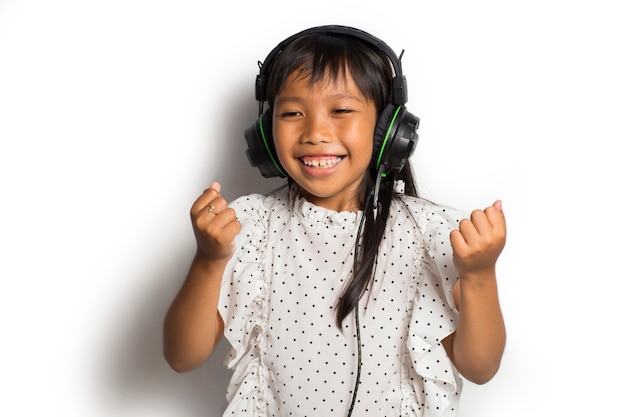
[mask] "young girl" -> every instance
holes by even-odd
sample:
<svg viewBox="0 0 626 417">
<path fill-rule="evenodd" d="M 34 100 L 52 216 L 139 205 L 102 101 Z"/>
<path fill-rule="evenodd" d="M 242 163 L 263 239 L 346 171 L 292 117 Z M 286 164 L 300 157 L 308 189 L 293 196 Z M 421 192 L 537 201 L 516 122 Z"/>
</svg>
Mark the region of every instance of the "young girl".
<svg viewBox="0 0 626 417">
<path fill-rule="evenodd" d="M 506 228 L 500 201 L 467 217 L 459 211 L 418 198 L 409 162 L 416 140 L 417 118 L 405 110 L 406 88 L 399 61 L 383 42 L 355 28 L 324 26 L 303 31 L 282 42 L 269 54 L 256 81 L 261 116 L 246 133 L 249 159 L 266 176 L 287 176 L 287 185 L 265 196 L 256 194 L 240 197 L 229 204 L 221 195 L 220 183 L 214 182 L 195 202 L 190 211 L 198 248 L 187 276 L 166 317 L 164 329 L 164 355 L 172 368 L 182 373 L 204 363 L 223 334 L 232 347 L 225 364 L 234 371 L 228 388 L 226 416 L 455 416 L 463 378 L 481 384 L 493 378 L 499 367 L 505 343 L 505 330 L 497 292 L 496 261 L 505 244 Z M 263 113 L 262 102 L 270 107 Z"/>
</svg>

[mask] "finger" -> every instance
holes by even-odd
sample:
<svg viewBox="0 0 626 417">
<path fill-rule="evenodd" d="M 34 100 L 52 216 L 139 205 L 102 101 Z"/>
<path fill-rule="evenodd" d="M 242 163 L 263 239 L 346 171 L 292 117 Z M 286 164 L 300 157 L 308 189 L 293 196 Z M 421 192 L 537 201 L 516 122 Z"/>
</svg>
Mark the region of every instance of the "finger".
<svg viewBox="0 0 626 417">
<path fill-rule="evenodd" d="M 227 240 L 231 240 L 228 237 L 228 233 L 225 233 L 226 229 L 230 230 L 229 228 L 232 223 L 239 224 L 235 210 L 231 208 L 225 208 L 218 214 L 210 214 L 207 212 L 206 216 L 199 217 L 197 221 L 198 228 L 208 234 L 219 236 Z"/>
<path fill-rule="evenodd" d="M 200 215 L 204 215 L 203 214 L 205 211 L 212 215 L 217 215 L 216 208 L 215 206 L 210 203 L 205 207 L 204 207 Z"/>
<path fill-rule="evenodd" d="M 203 209 L 203 213 L 205 211 L 210 214 L 215 215 L 219 214 L 221 212 L 228 207 L 228 204 L 226 200 L 222 197 L 218 195 L 215 199 L 211 200 Z"/>
<path fill-rule="evenodd" d="M 462 236 L 464 240 L 467 244 L 475 240 L 479 237 L 479 231 L 476 226 L 475 222 L 476 218 L 476 214 L 472 213 L 470 219 L 465 218 L 460 221 L 458 229 Z"/>
<path fill-rule="evenodd" d="M 211 187 L 205 190 L 196 200 L 192 206 L 190 210 L 192 216 L 195 217 L 198 215 L 210 205 L 217 206 L 214 204 L 212 204 L 213 201 L 220 197 L 219 190 L 221 188 L 218 183 L 214 182 Z"/>
<path fill-rule="evenodd" d="M 505 221 L 501 200 L 496 200 L 491 206 L 487 207 L 483 210 L 475 210 L 472 214 L 472 221 L 481 235 L 495 231 L 501 232 L 506 230 Z"/>
<path fill-rule="evenodd" d="M 222 216 L 228 209 L 228 204 L 222 196 L 220 196 L 212 200 L 193 217 L 193 221 L 199 229 L 203 230 L 207 229 L 208 225 L 211 223 L 213 227 L 220 228 L 230 219 L 236 219 L 235 210 L 230 209 L 231 215 L 229 216 Z"/>
<path fill-rule="evenodd" d="M 233 216 L 231 220 L 225 224 L 222 228 L 223 231 L 225 236 L 232 240 L 238 234 L 241 229 L 241 224 L 234 214 Z M 235 213 L 233 209 L 233 214 Z"/>
<path fill-rule="evenodd" d="M 472 212 L 470 216 L 471 222 L 477 232 L 478 235 L 484 235 L 491 232 L 492 225 L 485 211 L 477 209 Z M 496 209 L 492 207 L 492 209 Z"/>
<path fill-rule="evenodd" d="M 228 208 L 228 204 L 226 200 L 219 195 L 217 197 L 210 201 L 195 214 L 193 218 L 197 226 L 202 229 L 207 225 L 207 223 L 213 220 L 226 210 Z"/>
<path fill-rule="evenodd" d="M 210 186 L 203 191 L 203 193 L 205 193 L 210 190 L 212 189 L 218 192 L 219 193 L 221 189 L 221 186 L 219 182 L 215 181 L 210 185 Z"/>
<path fill-rule="evenodd" d="M 504 213 L 502 209 L 502 203 L 499 199 L 492 206 L 485 208 L 485 213 L 491 225 L 495 228 L 501 229 L 505 229 L 506 225 L 504 224 L 506 223 Z"/>
<path fill-rule="evenodd" d="M 201 216 L 200 221 L 205 224 L 194 228 L 198 247 L 198 250 L 210 257 L 217 258 L 222 258 L 233 254 L 235 237 L 241 231 L 241 225 L 236 216 L 235 210 L 231 208 L 227 208 L 218 215 L 213 215 Z"/>
<path fill-rule="evenodd" d="M 461 253 L 465 252 L 467 248 L 467 244 L 460 230 L 456 229 L 451 232 L 449 238 L 450 236 L 451 247 L 452 245 L 453 252 L 457 253 Z"/>
<path fill-rule="evenodd" d="M 212 189 L 216 190 L 219 193 L 221 190 L 221 184 L 219 182 L 215 181 L 216 182 L 213 182 L 209 188 Z"/>
</svg>

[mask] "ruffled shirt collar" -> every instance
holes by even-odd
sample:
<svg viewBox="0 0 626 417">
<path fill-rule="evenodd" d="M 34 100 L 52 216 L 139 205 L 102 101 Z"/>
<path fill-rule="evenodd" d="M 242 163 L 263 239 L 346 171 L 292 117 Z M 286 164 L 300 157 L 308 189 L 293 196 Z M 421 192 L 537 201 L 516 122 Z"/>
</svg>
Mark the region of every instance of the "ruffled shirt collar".
<svg viewBox="0 0 626 417">
<path fill-rule="evenodd" d="M 298 216 L 313 223 L 318 223 L 330 227 L 337 227 L 343 229 L 350 228 L 356 225 L 362 214 L 362 209 L 356 212 L 346 211 L 339 212 L 315 205 L 307 200 L 300 192 L 297 186 L 293 185 L 289 189 L 289 199 L 292 205 L 294 215 Z"/>
</svg>

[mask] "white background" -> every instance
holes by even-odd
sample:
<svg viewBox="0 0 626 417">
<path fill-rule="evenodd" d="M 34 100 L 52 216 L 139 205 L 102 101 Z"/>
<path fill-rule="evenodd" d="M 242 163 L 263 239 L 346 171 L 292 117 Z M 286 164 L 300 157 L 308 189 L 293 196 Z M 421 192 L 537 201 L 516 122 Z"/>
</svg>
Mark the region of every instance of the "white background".
<svg viewBox="0 0 626 417">
<path fill-rule="evenodd" d="M 508 243 L 498 265 L 502 304 L 508 327 L 508 343 L 500 373 L 485 386 L 467 383 L 461 402 L 461 417 L 597 415 L 622 415 L 624 356 L 622 296 L 624 244 L 624 153 L 626 104 L 625 13 L 617 1 L 352 1 L 320 0 L 312 2 L 266 1 L 261 2 L 180 0 L 0 0 L 0 304 L 2 415 L 127 416 L 221 416 L 228 373 L 223 367 L 225 343 L 205 365 L 185 375 L 172 372 L 161 357 L 161 323 L 166 309 L 184 276 L 195 247 L 187 212 L 192 202 L 213 180 L 221 180 L 226 198 L 273 188 L 278 182 L 263 179 L 246 161 L 242 131 L 257 117 L 253 86 L 258 64 L 281 39 L 308 27 L 327 23 L 357 26 L 385 40 L 398 53 L 404 48 L 403 65 L 409 88 L 408 109 L 421 118 L 420 139 L 414 161 L 422 195 L 470 211 L 502 198 L 509 226 Z"/>
</svg>

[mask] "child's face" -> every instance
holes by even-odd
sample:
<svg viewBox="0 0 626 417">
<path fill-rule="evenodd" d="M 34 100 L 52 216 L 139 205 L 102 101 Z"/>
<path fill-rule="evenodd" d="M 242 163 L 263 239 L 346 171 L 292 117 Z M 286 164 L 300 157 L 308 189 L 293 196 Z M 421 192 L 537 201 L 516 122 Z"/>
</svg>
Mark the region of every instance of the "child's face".
<svg viewBox="0 0 626 417">
<path fill-rule="evenodd" d="M 318 83 L 310 88 L 308 79 L 303 79 L 297 71 L 289 76 L 282 90 L 276 97 L 273 108 L 273 134 L 278 157 L 282 165 L 293 180 L 299 185 L 304 196 L 314 204 L 336 211 L 354 211 L 360 209 L 359 187 L 367 171 L 373 153 L 373 136 L 377 117 L 375 104 L 364 97 L 348 73 L 345 80 L 339 78 L 337 82 L 327 81 Z"/>
</svg>

